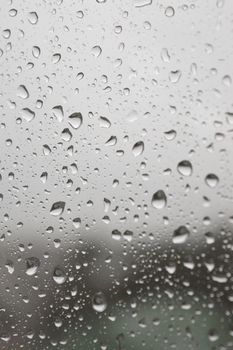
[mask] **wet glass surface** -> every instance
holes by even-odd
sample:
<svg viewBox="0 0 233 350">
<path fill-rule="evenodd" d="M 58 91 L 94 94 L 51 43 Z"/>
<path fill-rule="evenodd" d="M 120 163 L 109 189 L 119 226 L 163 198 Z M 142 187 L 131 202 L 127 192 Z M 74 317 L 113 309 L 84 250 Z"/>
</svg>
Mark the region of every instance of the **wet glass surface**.
<svg viewBox="0 0 233 350">
<path fill-rule="evenodd" d="M 233 101 L 232 97 L 233 53 L 233 2 L 229 0 L 123 0 L 10 0 L 2 1 L 0 8 L 0 145 L 1 149 L 0 166 L 0 350 L 7 350 L 78 350 L 171 350 L 233 350 L 233 238 L 233 142 Z"/>
</svg>

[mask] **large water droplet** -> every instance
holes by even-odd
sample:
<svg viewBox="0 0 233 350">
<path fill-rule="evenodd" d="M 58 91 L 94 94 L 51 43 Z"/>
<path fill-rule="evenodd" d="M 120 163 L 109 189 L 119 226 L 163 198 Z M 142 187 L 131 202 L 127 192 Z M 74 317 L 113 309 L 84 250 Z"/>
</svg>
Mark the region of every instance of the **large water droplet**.
<svg viewBox="0 0 233 350">
<path fill-rule="evenodd" d="M 34 275 L 36 274 L 38 269 L 40 265 L 40 260 L 38 258 L 34 257 L 31 257 L 26 260 L 26 274 L 30 276 Z"/>
<path fill-rule="evenodd" d="M 17 96 L 23 99 L 27 99 L 29 96 L 29 94 L 25 86 L 24 85 L 20 85 L 17 90 Z"/>
<path fill-rule="evenodd" d="M 213 188 L 217 186 L 219 182 L 219 180 L 218 176 L 212 173 L 211 173 L 207 175 L 205 179 L 206 184 L 210 187 Z"/>
<path fill-rule="evenodd" d="M 184 160 L 180 162 L 179 161 L 177 168 L 178 171 L 181 175 L 186 176 L 191 176 L 192 174 L 192 165 L 190 161 Z"/>
<path fill-rule="evenodd" d="M 56 106 L 52 108 L 53 113 L 55 117 L 56 117 L 59 122 L 62 122 L 63 120 L 64 115 L 63 108 L 63 107 L 59 105 L 60 106 Z"/>
<path fill-rule="evenodd" d="M 31 109 L 27 108 L 23 108 L 22 110 L 22 114 L 23 120 L 24 118 L 27 122 L 31 122 L 34 119 L 35 115 L 35 114 Z"/>
<path fill-rule="evenodd" d="M 81 113 L 79 112 L 75 113 L 74 113 L 69 116 L 68 120 L 70 125 L 75 129 L 76 129 L 80 128 L 83 122 L 83 118 Z"/>
<path fill-rule="evenodd" d="M 72 138 L 72 134 L 68 128 L 67 128 L 63 129 L 63 130 L 61 134 L 62 140 L 66 141 L 64 142 L 69 142 Z"/>
<path fill-rule="evenodd" d="M 66 280 L 66 276 L 63 270 L 58 266 L 54 269 L 53 275 L 53 279 L 56 283 L 60 285 L 64 283 Z"/>
<path fill-rule="evenodd" d="M 63 213 L 65 206 L 65 202 L 61 201 L 60 201 L 53 203 L 53 204 L 50 210 L 50 214 L 54 216 L 59 216 Z"/>
<path fill-rule="evenodd" d="M 174 244 L 181 244 L 185 243 L 188 238 L 190 234 L 189 230 L 185 227 L 187 226 L 180 226 L 179 228 L 175 230 L 173 234 L 173 238 L 172 240 Z"/>
<path fill-rule="evenodd" d="M 101 292 L 97 292 L 93 297 L 92 302 L 92 306 L 95 311 L 100 312 L 104 312 L 106 310 L 107 306 L 106 298 L 105 297 L 103 293 Z"/>
<path fill-rule="evenodd" d="M 135 157 L 136 157 L 142 154 L 144 150 L 144 142 L 140 141 L 136 143 L 135 143 L 132 149 L 132 151 Z"/>
<path fill-rule="evenodd" d="M 155 192 L 152 197 L 152 206 L 157 209 L 162 209 L 166 206 L 167 202 L 167 198 L 165 192 L 162 190 L 158 190 L 160 191 Z"/>
<path fill-rule="evenodd" d="M 32 24 L 34 25 L 37 24 L 38 20 L 38 16 L 36 12 L 30 12 L 28 15 L 28 21 Z"/>
</svg>

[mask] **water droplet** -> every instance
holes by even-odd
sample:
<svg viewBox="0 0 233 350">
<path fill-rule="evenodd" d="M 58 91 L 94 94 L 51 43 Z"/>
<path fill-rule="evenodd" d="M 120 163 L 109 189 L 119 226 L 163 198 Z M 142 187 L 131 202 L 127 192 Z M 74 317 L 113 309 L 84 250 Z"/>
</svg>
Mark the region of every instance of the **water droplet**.
<svg viewBox="0 0 233 350">
<path fill-rule="evenodd" d="M 165 136 L 165 138 L 169 141 L 173 140 L 176 136 L 176 131 L 172 129 L 166 132 L 164 132 Z"/>
<path fill-rule="evenodd" d="M 38 20 L 38 16 L 36 12 L 30 12 L 28 15 L 28 21 L 32 24 L 34 25 L 37 24 Z"/>
<path fill-rule="evenodd" d="M 165 10 L 165 15 L 168 17 L 173 17 L 175 13 L 175 12 L 174 8 L 172 6 L 168 6 Z"/>
<path fill-rule="evenodd" d="M 68 128 L 67 128 L 63 129 L 63 130 L 61 134 L 62 140 L 66 141 L 64 142 L 69 142 L 72 138 L 72 134 Z"/>
<path fill-rule="evenodd" d="M 172 83 L 176 83 L 180 80 L 181 76 L 181 71 L 179 70 L 174 70 L 176 71 L 171 71 L 169 75 L 169 78 Z"/>
<path fill-rule="evenodd" d="M 111 136 L 105 143 L 106 146 L 112 146 L 116 145 L 117 141 L 117 140 L 116 136 Z"/>
<path fill-rule="evenodd" d="M 40 265 L 40 260 L 38 258 L 34 257 L 29 257 L 31 258 L 26 259 L 26 274 L 30 276 L 32 276 L 36 274 L 38 269 Z"/>
<path fill-rule="evenodd" d="M 31 109 L 27 108 L 23 108 L 22 111 L 22 118 L 26 120 L 28 122 L 30 122 L 34 119 L 35 115 L 35 114 Z"/>
<path fill-rule="evenodd" d="M 59 202 L 55 202 L 52 206 L 50 212 L 51 215 L 55 216 L 59 216 L 63 213 L 65 206 L 65 202 L 61 201 L 57 201 Z"/>
<path fill-rule="evenodd" d="M 186 176 L 191 176 L 192 174 L 192 165 L 190 161 L 184 160 L 180 162 L 179 161 L 177 168 L 178 171 L 181 175 Z"/>
<path fill-rule="evenodd" d="M 64 283 L 66 280 L 66 276 L 63 270 L 58 266 L 54 269 L 53 275 L 53 279 L 56 283 L 60 285 Z"/>
<path fill-rule="evenodd" d="M 153 207 L 157 209 L 162 209 L 166 206 L 167 202 L 167 198 L 165 192 L 162 190 L 158 190 L 160 191 L 155 192 L 152 197 L 152 202 L 151 202 Z"/>
<path fill-rule="evenodd" d="M 211 173 L 207 175 L 205 179 L 206 184 L 210 187 L 213 188 L 217 186 L 219 182 L 219 180 L 218 176 L 212 173 Z"/>
<path fill-rule="evenodd" d="M 73 224 L 76 229 L 80 228 L 81 224 L 81 219 L 80 218 L 77 218 L 73 219 Z"/>
<path fill-rule="evenodd" d="M 61 59 L 61 54 L 57 53 L 53 55 L 52 58 L 52 62 L 53 64 L 57 64 Z"/>
<path fill-rule="evenodd" d="M 137 9 L 138 8 L 150 5 L 152 4 L 152 0 L 134 0 L 134 5 Z"/>
<path fill-rule="evenodd" d="M 175 230 L 173 234 L 173 238 L 172 240 L 174 244 L 181 244 L 185 243 L 188 238 L 190 234 L 189 230 L 185 227 L 187 226 L 180 226 L 179 228 Z"/>
<path fill-rule="evenodd" d="M 136 157 L 142 154 L 144 150 L 144 143 L 142 141 L 138 141 L 140 142 L 135 143 L 132 149 L 132 151 L 135 157 Z"/>
<path fill-rule="evenodd" d="M 32 51 L 32 55 L 36 58 L 38 59 L 41 53 L 41 51 L 39 47 L 37 46 L 33 46 Z"/>
<path fill-rule="evenodd" d="M 95 55 L 96 58 L 100 56 L 102 52 L 102 50 L 100 46 L 94 46 L 91 51 L 94 57 Z"/>
<path fill-rule="evenodd" d="M 106 310 L 107 306 L 106 298 L 105 297 L 103 293 L 102 292 L 98 292 L 93 296 L 92 301 L 92 306 L 95 311 L 100 312 L 104 312 Z"/>
<path fill-rule="evenodd" d="M 61 121 L 62 123 L 64 116 L 63 107 L 59 105 L 52 108 L 52 110 L 54 115 L 60 123 Z"/>
<path fill-rule="evenodd" d="M 76 129 L 80 128 L 83 122 L 83 118 L 81 113 L 79 112 L 75 113 L 74 113 L 69 116 L 68 120 L 70 125 L 75 129 Z"/>
<path fill-rule="evenodd" d="M 25 86 L 24 85 L 20 85 L 17 90 L 17 96 L 23 99 L 27 99 L 29 96 L 29 94 Z"/>
<path fill-rule="evenodd" d="M 48 156 L 51 152 L 51 150 L 49 146 L 47 145 L 43 145 L 43 152 L 45 156 Z"/>
</svg>

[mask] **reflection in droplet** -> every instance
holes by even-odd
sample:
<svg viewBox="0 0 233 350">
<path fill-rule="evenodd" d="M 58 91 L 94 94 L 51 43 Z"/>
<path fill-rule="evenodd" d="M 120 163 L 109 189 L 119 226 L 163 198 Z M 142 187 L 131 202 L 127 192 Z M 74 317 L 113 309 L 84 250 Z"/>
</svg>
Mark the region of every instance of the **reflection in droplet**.
<svg viewBox="0 0 233 350">
<path fill-rule="evenodd" d="M 142 154 L 144 150 L 144 142 L 140 141 L 136 143 L 135 143 L 132 149 L 132 151 L 135 157 L 136 157 Z"/>
<path fill-rule="evenodd" d="M 165 192 L 163 190 L 159 190 L 153 194 L 152 198 L 152 202 L 151 202 L 153 207 L 157 209 L 162 209 L 166 206 L 167 202 L 167 198 Z"/>
<path fill-rule="evenodd" d="M 38 258 L 34 257 L 31 257 L 26 260 L 26 274 L 30 276 L 34 275 L 36 274 L 38 269 L 40 265 L 40 260 Z"/>
<path fill-rule="evenodd" d="M 83 122 L 83 118 L 81 113 L 80 112 L 76 112 L 72 114 L 71 114 L 68 119 L 70 125 L 75 129 L 76 129 L 80 128 Z"/>
<path fill-rule="evenodd" d="M 61 201 L 57 202 L 53 203 L 53 204 L 50 210 L 50 214 L 54 216 L 59 216 L 63 213 L 65 206 L 65 202 Z"/>
<path fill-rule="evenodd" d="M 213 188 L 217 186 L 219 182 L 219 180 L 218 176 L 212 173 L 211 173 L 207 175 L 205 179 L 206 184 L 210 187 Z"/>
<path fill-rule="evenodd" d="M 64 283 L 66 280 L 66 276 L 63 270 L 58 266 L 54 269 L 53 275 L 53 279 L 56 283 L 60 285 Z"/>
<path fill-rule="evenodd" d="M 186 176 L 191 176 L 192 174 L 192 165 L 190 161 L 184 160 L 180 162 L 179 161 L 177 168 L 178 171 L 181 175 Z"/>
<path fill-rule="evenodd" d="M 179 228 L 174 231 L 173 235 L 173 239 L 172 239 L 174 244 L 181 244 L 185 243 L 188 238 L 190 234 L 189 230 L 185 227 L 187 226 L 180 226 Z"/>
<path fill-rule="evenodd" d="M 107 306 L 106 298 L 105 297 L 103 293 L 102 292 L 98 292 L 93 296 L 92 301 L 92 306 L 95 311 L 100 312 L 104 312 L 106 310 Z"/>
</svg>

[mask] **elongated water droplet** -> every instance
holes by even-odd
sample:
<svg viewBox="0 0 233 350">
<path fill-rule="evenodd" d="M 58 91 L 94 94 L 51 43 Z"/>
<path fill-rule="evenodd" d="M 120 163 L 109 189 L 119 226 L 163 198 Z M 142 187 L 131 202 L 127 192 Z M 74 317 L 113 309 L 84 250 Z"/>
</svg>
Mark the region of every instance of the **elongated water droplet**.
<svg viewBox="0 0 233 350">
<path fill-rule="evenodd" d="M 140 142 L 135 143 L 132 149 L 134 156 L 136 157 L 142 154 L 144 150 L 144 143 L 142 141 L 138 141 Z"/>
</svg>

